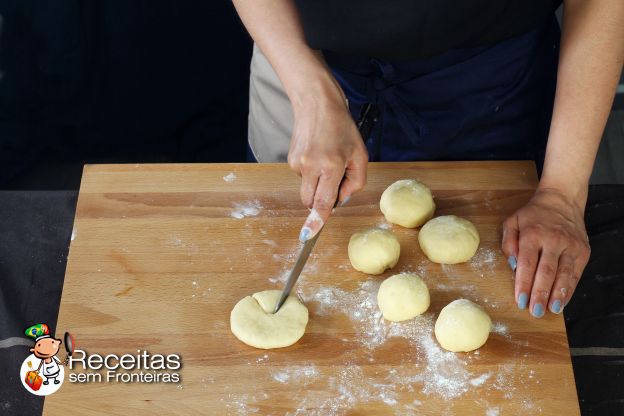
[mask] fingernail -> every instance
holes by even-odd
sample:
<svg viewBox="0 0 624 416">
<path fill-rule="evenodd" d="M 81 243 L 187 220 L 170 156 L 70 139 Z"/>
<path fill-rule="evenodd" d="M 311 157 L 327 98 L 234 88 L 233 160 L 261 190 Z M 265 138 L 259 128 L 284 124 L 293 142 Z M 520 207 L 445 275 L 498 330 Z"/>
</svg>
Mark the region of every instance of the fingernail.
<svg viewBox="0 0 624 416">
<path fill-rule="evenodd" d="M 350 195 L 348 196 L 341 201 L 340 206 L 342 207 L 346 205 L 349 201 L 351 197 Z"/>
<path fill-rule="evenodd" d="M 521 309 L 525 309 L 527 306 L 528 299 L 528 295 L 525 293 L 521 293 L 518 298 L 518 308 Z"/>
<path fill-rule="evenodd" d="M 299 238 L 300 242 L 304 242 L 308 240 L 310 236 L 311 232 L 311 229 L 308 227 L 303 227 L 301 230 Z"/>
<path fill-rule="evenodd" d="M 508 259 L 508 263 L 511 269 L 515 272 L 517 267 L 517 260 L 515 256 L 509 256 Z"/>
<path fill-rule="evenodd" d="M 561 304 L 560 300 L 556 300 L 552 303 L 551 307 L 551 311 L 556 314 L 559 314 L 561 311 Z"/>
<path fill-rule="evenodd" d="M 539 318 L 543 317 L 544 313 L 544 307 L 539 303 L 538 303 L 534 305 L 533 310 L 533 316 L 537 318 Z"/>
</svg>

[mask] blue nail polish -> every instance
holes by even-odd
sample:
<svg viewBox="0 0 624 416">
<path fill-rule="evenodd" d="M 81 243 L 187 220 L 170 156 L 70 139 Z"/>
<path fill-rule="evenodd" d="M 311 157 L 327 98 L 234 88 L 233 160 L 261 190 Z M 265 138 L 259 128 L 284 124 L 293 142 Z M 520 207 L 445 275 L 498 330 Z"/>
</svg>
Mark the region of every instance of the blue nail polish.
<svg viewBox="0 0 624 416">
<path fill-rule="evenodd" d="M 518 308 L 520 309 L 524 309 L 527 307 L 528 299 L 528 295 L 525 293 L 521 293 L 518 298 Z"/>
<path fill-rule="evenodd" d="M 351 197 L 350 195 L 345 198 L 344 199 L 340 204 L 341 207 L 345 206 L 349 201 Z"/>
<path fill-rule="evenodd" d="M 517 260 L 515 256 L 509 256 L 508 259 L 508 263 L 511 269 L 515 272 L 517 267 Z"/>
<path fill-rule="evenodd" d="M 537 318 L 542 318 L 540 317 L 544 316 L 544 307 L 539 303 L 537 304 L 535 304 L 533 308 L 533 316 Z"/>
<path fill-rule="evenodd" d="M 307 241 L 309 238 L 311 233 L 311 229 L 307 227 L 303 227 L 301 230 L 299 238 L 300 241 L 303 242 Z"/>
<path fill-rule="evenodd" d="M 561 311 L 561 304 L 560 300 L 556 300 L 552 303 L 551 307 L 551 311 L 554 313 L 559 314 Z"/>
</svg>

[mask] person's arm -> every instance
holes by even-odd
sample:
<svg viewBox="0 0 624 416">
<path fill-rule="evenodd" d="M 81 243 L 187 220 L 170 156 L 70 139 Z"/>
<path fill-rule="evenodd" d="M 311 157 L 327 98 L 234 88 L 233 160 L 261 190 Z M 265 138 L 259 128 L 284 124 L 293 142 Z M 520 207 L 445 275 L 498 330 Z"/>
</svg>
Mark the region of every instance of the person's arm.
<svg viewBox="0 0 624 416">
<path fill-rule="evenodd" d="M 303 228 L 299 239 L 306 240 L 314 236 L 329 216 L 337 198 L 344 202 L 355 192 L 365 185 L 368 156 L 365 146 L 350 115 L 343 92 L 327 67 L 320 53 L 313 50 L 307 45 L 297 11 L 292 0 L 232 0 L 241 19 L 252 37 L 269 61 L 280 79 L 292 105 L 294 116 L 294 126 L 288 158 L 291 168 L 302 176 L 301 197 L 303 204 L 310 208 L 314 208 L 319 216 L 310 215 Z M 322 222 L 313 221 L 320 216 Z M 344 175 L 346 179 L 340 184 Z"/>
<path fill-rule="evenodd" d="M 558 314 L 568 302 L 589 259 L 590 249 L 584 223 L 584 214 L 589 181 L 598 147 L 611 106 L 624 61 L 624 0 L 565 0 L 556 94 L 543 171 L 539 186 L 532 200 L 506 220 L 504 226 L 503 249 L 506 255 L 517 258 L 515 290 L 516 301 L 522 309 L 528 305 L 533 316 L 539 317 L 548 309 Z"/>
</svg>

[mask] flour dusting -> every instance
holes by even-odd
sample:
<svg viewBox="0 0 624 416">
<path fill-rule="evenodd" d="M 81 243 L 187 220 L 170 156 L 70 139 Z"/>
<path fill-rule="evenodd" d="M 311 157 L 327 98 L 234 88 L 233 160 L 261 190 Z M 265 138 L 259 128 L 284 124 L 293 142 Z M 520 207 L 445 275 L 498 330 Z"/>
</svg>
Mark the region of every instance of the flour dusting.
<svg viewBox="0 0 624 416">
<path fill-rule="evenodd" d="M 279 274 L 272 276 L 268 278 L 269 282 L 276 284 L 285 284 L 291 272 L 300 250 L 301 244 L 292 252 L 281 254 L 275 252 L 272 256 L 273 260 L 276 262 L 284 265 Z M 305 276 L 311 273 L 315 273 L 318 269 L 318 260 L 320 256 L 318 253 L 312 253 L 302 271 L 298 281 L 300 287 L 300 283 L 304 281 Z"/>
<path fill-rule="evenodd" d="M 392 224 L 386 221 L 386 220 L 382 220 L 377 223 L 376 228 L 385 229 L 387 230 L 392 228 Z"/>
<path fill-rule="evenodd" d="M 480 386 L 484 384 L 490 377 L 491 375 L 491 373 L 485 373 L 483 374 L 470 380 L 470 384 L 473 386 Z"/>
<path fill-rule="evenodd" d="M 228 175 L 224 176 L 223 175 L 223 180 L 228 183 L 230 183 L 237 179 L 237 176 L 232 172 L 231 171 Z"/>
<path fill-rule="evenodd" d="M 501 335 L 505 336 L 509 335 L 509 331 L 508 326 L 503 323 L 499 322 L 495 322 L 492 326 L 491 332 Z"/>
<path fill-rule="evenodd" d="M 405 322 L 385 321 L 377 305 L 377 293 L 382 279 L 372 278 L 354 283 L 350 289 L 318 283 L 313 277 L 318 271 L 319 259 L 329 254 L 315 252 L 311 256 L 298 282 L 296 290 L 302 301 L 306 303 L 315 319 L 347 319 L 351 330 L 343 334 L 334 334 L 336 341 L 345 343 L 345 347 L 331 366 L 323 366 L 323 362 L 296 362 L 280 365 L 273 359 L 269 362 L 267 353 L 249 362 L 250 366 L 265 366 L 268 379 L 274 386 L 265 393 L 229 395 L 226 406 L 231 414 L 253 414 L 270 407 L 272 397 L 266 393 L 287 389 L 291 408 L 283 413 L 290 416 L 329 415 L 347 416 L 360 406 L 370 403 L 387 407 L 388 411 L 397 415 L 417 415 L 427 413 L 427 402 L 412 398 L 415 393 L 451 404 L 453 400 L 473 400 L 476 396 L 483 405 L 480 415 L 500 416 L 505 408 L 492 406 L 482 399 L 493 395 L 522 404 L 523 408 L 541 414 L 541 409 L 517 387 L 526 379 L 535 383 L 534 372 L 529 373 L 520 353 L 496 366 L 487 365 L 487 369 L 472 365 L 486 359 L 481 350 L 465 353 L 452 353 L 441 348 L 434 337 L 435 309 Z M 448 278 L 443 283 L 429 282 L 431 288 L 446 292 L 457 292 L 477 300 L 479 293 L 478 288 L 461 281 L 460 266 L 442 265 L 441 270 Z M 492 277 L 500 259 L 497 251 L 481 248 L 467 266 L 484 277 Z M 277 274 L 267 279 L 274 284 L 284 284 L 299 253 L 299 247 L 291 252 L 276 251 L 271 258 L 282 267 Z M 402 344 L 403 356 L 392 358 L 398 361 L 392 365 L 374 366 L 366 363 L 382 363 L 380 354 L 392 353 L 391 344 Z M 414 271 L 426 278 L 430 273 L 431 263 L 425 259 L 401 266 L 406 271 Z M 492 333 L 510 338 L 510 330 L 504 322 L 493 322 Z M 334 270 L 338 279 L 343 270 L 351 270 L 349 266 L 339 265 Z M 496 307 L 486 298 L 479 300 L 487 307 Z M 392 225 L 381 221 L 376 227 L 387 229 Z M 262 243 L 274 248 L 271 240 L 263 239 Z"/>
<path fill-rule="evenodd" d="M 368 280 L 361 283 L 358 289 L 353 292 L 348 292 L 335 287 L 322 287 L 313 294 L 303 293 L 304 302 L 318 302 L 317 314 L 322 315 L 341 313 L 347 315 L 354 324 L 356 334 L 355 338 L 365 349 L 372 351 L 392 338 L 401 338 L 411 344 L 415 353 L 425 359 L 426 369 L 415 375 L 413 367 L 406 372 L 395 372 L 390 374 L 393 386 L 402 385 L 423 391 L 427 395 L 432 394 L 440 396 L 447 401 L 463 394 L 472 386 L 476 386 L 471 380 L 484 375 L 475 375 L 468 371 L 466 362 L 461 355 L 443 350 L 434 339 L 433 332 L 434 314 L 427 313 L 404 322 L 389 322 L 384 320 L 377 306 L 376 296 L 380 282 L 373 280 Z M 413 385 L 418 383 L 419 387 Z"/>
<path fill-rule="evenodd" d="M 500 409 L 497 407 L 491 407 L 493 408 L 488 408 L 486 411 L 486 416 L 499 416 L 500 414 Z"/>
<path fill-rule="evenodd" d="M 482 277 L 494 277 L 496 270 L 496 266 L 499 260 L 502 260 L 499 257 L 499 250 L 495 250 L 483 247 L 480 247 L 472 258 L 469 262 L 471 269 Z"/>
<path fill-rule="evenodd" d="M 263 207 L 258 200 L 254 200 L 243 203 L 233 203 L 233 209 L 231 212 L 231 217 L 238 219 L 241 219 L 246 217 L 257 216 L 263 208 Z"/>
<path fill-rule="evenodd" d="M 318 377 L 319 373 L 318 369 L 313 365 L 308 365 L 304 366 L 289 366 L 271 373 L 273 380 L 283 384 L 290 381 L 299 384 L 297 385 L 307 386 L 311 382 Z"/>
</svg>

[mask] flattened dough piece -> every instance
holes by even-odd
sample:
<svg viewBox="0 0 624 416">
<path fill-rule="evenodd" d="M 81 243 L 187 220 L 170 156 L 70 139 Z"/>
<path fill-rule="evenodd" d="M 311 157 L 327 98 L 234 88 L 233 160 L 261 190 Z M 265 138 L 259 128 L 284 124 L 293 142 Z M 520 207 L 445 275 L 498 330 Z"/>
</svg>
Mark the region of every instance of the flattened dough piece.
<svg viewBox="0 0 624 416">
<path fill-rule="evenodd" d="M 380 200 L 380 209 L 384 215 L 387 221 L 408 228 L 414 228 L 423 224 L 432 217 L 435 209 L 435 205 L 431 191 L 427 186 L 417 180 L 409 179 L 404 179 L 395 182 L 388 187 L 383 193 Z"/>
<path fill-rule="evenodd" d="M 268 290 L 255 293 L 240 300 L 233 309 L 230 317 L 231 331 L 242 342 L 253 347 L 264 349 L 269 349 L 287 347 L 297 342 L 304 334 L 308 319 L 308 310 L 296 296 L 290 295 L 276 314 L 272 314 L 282 292 L 278 290 Z"/>
<path fill-rule="evenodd" d="M 421 277 L 414 273 L 401 273 L 390 277 L 382 282 L 379 289 L 377 297 L 378 305 L 383 315 L 384 319 L 396 322 L 407 320 L 412 318 L 425 312 L 430 305 L 430 297 L 428 289 Z"/>
<path fill-rule="evenodd" d="M 471 259 L 477 251 L 480 242 L 480 238 L 477 230 L 471 221 L 452 215 L 447 215 L 434 218 L 427 222 L 421 229 L 418 236 L 418 240 L 421 248 L 425 255 L 432 261 L 436 263 L 447 264 L 455 264 L 465 262 Z"/>
</svg>

